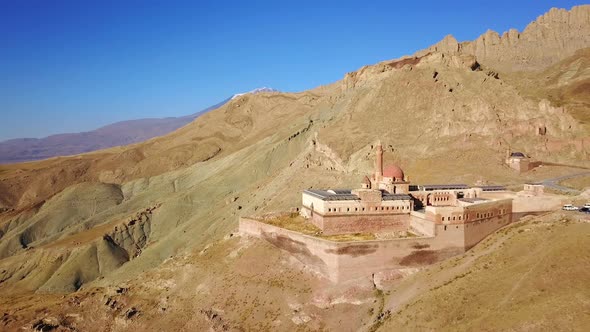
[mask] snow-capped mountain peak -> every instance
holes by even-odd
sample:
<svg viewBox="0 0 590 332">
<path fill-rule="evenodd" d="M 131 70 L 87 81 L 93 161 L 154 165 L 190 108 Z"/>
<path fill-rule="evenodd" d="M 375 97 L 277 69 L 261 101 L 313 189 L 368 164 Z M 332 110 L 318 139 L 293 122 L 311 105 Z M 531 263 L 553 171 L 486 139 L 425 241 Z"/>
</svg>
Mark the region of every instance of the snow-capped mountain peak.
<svg viewBox="0 0 590 332">
<path fill-rule="evenodd" d="M 253 90 L 243 93 L 234 94 L 232 98 L 233 99 L 246 94 L 255 94 L 265 92 L 279 92 L 278 90 L 268 87 L 260 87 L 262 88 L 257 88 Z"/>
</svg>

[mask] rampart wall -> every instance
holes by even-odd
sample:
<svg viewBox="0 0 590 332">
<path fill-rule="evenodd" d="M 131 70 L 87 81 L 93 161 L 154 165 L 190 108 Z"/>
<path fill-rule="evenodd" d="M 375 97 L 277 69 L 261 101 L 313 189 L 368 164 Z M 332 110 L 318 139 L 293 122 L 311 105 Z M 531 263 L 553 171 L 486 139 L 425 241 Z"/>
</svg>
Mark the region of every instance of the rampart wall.
<svg viewBox="0 0 590 332">
<path fill-rule="evenodd" d="M 416 232 L 425 236 L 435 236 L 436 232 L 435 226 L 434 222 L 425 219 L 425 214 L 413 211 L 410 214 L 410 228 Z"/>
<path fill-rule="evenodd" d="M 313 224 L 322 230 L 325 235 L 373 232 L 399 232 L 408 230 L 410 218 L 408 212 L 404 213 L 365 213 L 356 215 L 340 214 L 331 214 L 323 215 L 317 212 L 312 213 L 305 207 L 304 215 L 311 215 L 310 219 Z"/>
<path fill-rule="evenodd" d="M 489 218 L 471 222 L 464 224 L 464 239 L 465 249 L 467 250 L 474 246 L 490 234 L 503 227 L 511 223 L 512 219 L 512 213 L 509 214 L 501 215 Z"/>
<path fill-rule="evenodd" d="M 540 196 L 532 196 L 523 194 L 519 194 L 511 192 L 487 192 L 481 197 L 493 199 L 512 198 L 512 209 L 513 213 L 524 213 L 543 212 L 556 210 L 560 208 L 564 201 L 563 196 L 547 194 L 544 194 Z"/>
<path fill-rule="evenodd" d="M 336 282 L 364 277 L 369 277 L 374 273 L 386 270 L 428 265 L 447 258 L 464 252 L 464 246 L 463 233 L 459 230 L 449 230 L 440 236 L 434 237 L 421 237 L 350 242 L 336 242 L 295 232 L 247 218 L 239 218 L 239 233 L 259 237 L 288 252 L 313 270 Z"/>
</svg>

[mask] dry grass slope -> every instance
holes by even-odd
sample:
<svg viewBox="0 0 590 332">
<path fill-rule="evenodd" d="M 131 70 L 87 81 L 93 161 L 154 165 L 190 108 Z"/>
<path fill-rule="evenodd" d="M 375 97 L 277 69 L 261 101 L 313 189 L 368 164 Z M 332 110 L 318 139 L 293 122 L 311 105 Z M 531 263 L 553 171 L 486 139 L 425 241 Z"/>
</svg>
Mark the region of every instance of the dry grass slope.
<svg viewBox="0 0 590 332">
<path fill-rule="evenodd" d="M 426 278 L 434 281 L 424 283 L 429 289 L 394 311 L 382 330 L 396 329 L 466 331 L 481 330 L 489 331 L 508 330 L 584 330 L 590 323 L 588 314 L 590 293 L 586 280 L 590 277 L 590 248 L 586 245 L 590 238 L 590 223 L 579 221 L 577 217 L 556 214 L 548 217 L 534 219 L 514 225 L 501 231 L 463 256 L 432 267 L 415 276 L 416 280 Z M 487 249 L 500 243 L 493 251 Z M 410 278 L 406 283 L 417 282 Z M 453 273 L 445 275 L 450 269 Z M 396 296 L 394 291 L 390 297 Z"/>
</svg>

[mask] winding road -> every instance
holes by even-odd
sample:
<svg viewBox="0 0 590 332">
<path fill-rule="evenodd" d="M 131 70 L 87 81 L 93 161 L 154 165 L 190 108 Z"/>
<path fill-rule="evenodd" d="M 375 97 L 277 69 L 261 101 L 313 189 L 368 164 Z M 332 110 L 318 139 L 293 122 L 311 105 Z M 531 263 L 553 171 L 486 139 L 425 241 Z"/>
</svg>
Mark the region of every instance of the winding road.
<svg viewBox="0 0 590 332">
<path fill-rule="evenodd" d="M 573 178 L 586 176 L 590 176 L 590 171 L 585 171 L 587 172 L 576 173 L 564 176 L 553 178 L 543 180 L 539 183 L 546 187 L 562 191 L 573 194 L 580 194 L 581 191 L 560 185 L 559 186 L 559 182 L 569 179 Z"/>
</svg>

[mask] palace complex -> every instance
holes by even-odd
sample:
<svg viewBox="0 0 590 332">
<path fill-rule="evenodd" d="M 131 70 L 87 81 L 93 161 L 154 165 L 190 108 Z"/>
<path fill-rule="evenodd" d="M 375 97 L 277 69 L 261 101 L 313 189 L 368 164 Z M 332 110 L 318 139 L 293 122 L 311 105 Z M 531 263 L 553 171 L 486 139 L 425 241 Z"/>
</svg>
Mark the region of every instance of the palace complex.
<svg viewBox="0 0 590 332">
<path fill-rule="evenodd" d="M 329 235 L 352 233 L 361 233 L 398 232 L 402 234 L 409 232 L 422 236 L 433 236 L 451 233 L 456 240 L 449 244 L 470 247 L 495 230 L 511 222 L 512 210 L 512 200 L 493 198 L 485 195 L 489 192 L 505 191 L 503 186 L 480 186 L 472 187 L 462 184 L 428 185 L 412 185 L 400 167 L 393 165 L 383 166 L 383 150 L 380 143 L 376 148 L 375 170 L 372 175 L 364 177 L 360 189 L 303 190 L 301 215 L 322 230 L 322 234 Z"/>
<path fill-rule="evenodd" d="M 240 217 L 239 228 L 240 233 L 259 237 L 292 254 L 311 269 L 328 277 L 335 282 L 399 270 L 408 267 L 426 265 L 464 252 L 500 228 L 511 223 L 514 216 L 554 209 L 561 204 L 559 199 L 543 193 L 543 185 L 525 184 L 525 190 L 519 193 L 508 191 L 502 186 L 453 184 L 413 185 L 400 167 L 393 165 L 383 166 L 383 149 L 380 143 L 376 147 L 374 173 L 364 177 L 358 189 L 307 189 L 302 192 L 302 206 L 298 210 L 301 217 L 289 217 L 304 220 L 299 222 L 312 224 L 319 231 L 315 234 L 303 233 L 274 225 L 263 218 Z M 333 236 L 350 236 L 351 241 L 331 240 Z M 514 155 L 512 157 L 524 161 L 524 156 Z"/>
</svg>

